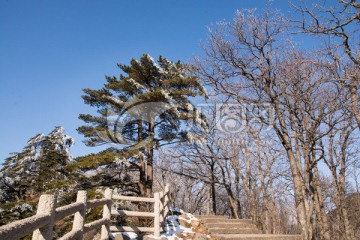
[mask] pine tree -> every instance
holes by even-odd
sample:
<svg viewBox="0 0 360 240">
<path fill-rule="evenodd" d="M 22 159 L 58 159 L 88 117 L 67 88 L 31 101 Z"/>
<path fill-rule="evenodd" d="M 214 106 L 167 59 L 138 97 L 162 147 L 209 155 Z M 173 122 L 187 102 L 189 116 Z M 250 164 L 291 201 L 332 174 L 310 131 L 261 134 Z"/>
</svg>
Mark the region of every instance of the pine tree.
<svg viewBox="0 0 360 240">
<path fill-rule="evenodd" d="M 138 172 L 135 165 L 128 161 L 124 156 L 125 154 L 120 150 L 116 148 L 110 148 L 95 154 L 96 153 L 89 154 L 85 156 L 81 156 L 74 159 L 74 162 L 65 168 L 74 175 L 82 189 L 96 190 L 100 187 L 107 187 L 111 186 L 113 190 L 123 195 L 136 195 L 140 194 L 138 188 L 136 178 Z"/>
<path fill-rule="evenodd" d="M 21 152 L 13 153 L 6 159 L 0 172 L 0 201 L 1 205 L 0 214 L 2 220 L 0 224 L 4 224 L 10 220 L 14 220 L 18 218 L 22 218 L 33 214 L 35 209 L 31 206 L 36 203 L 39 196 L 44 193 L 54 193 L 56 190 L 59 194 L 59 202 L 66 196 L 68 190 L 74 186 L 74 182 L 64 168 L 69 164 L 73 162 L 69 148 L 74 144 L 74 139 L 64 133 L 63 127 L 56 127 L 50 134 L 46 135 L 42 134 L 38 134 L 29 140 L 27 145 Z"/>
<path fill-rule="evenodd" d="M 132 59 L 129 66 L 125 65 L 118 65 L 125 75 L 121 74 L 119 78 L 106 76 L 107 82 L 101 90 L 84 89 L 85 95 L 82 96 L 86 104 L 97 107 L 99 115 L 95 116 L 88 114 L 80 114 L 79 118 L 88 123 L 77 130 L 86 137 L 86 143 L 89 147 L 108 143 L 114 143 L 126 153 L 139 170 L 140 174 L 139 185 L 140 191 L 143 196 L 152 196 L 154 150 L 162 146 L 176 142 L 188 141 L 195 137 L 189 132 L 185 128 L 191 119 L 201 127 L 207 126 L 204 118 L 192 104 L 189 98 L 207 94 L 196 77 L 188 74 L 184 65 L 179 62 L 174 63 L 160 56 L 156 63 L 149 55 L 144 54 L 139 61 Z"/>
</svg>

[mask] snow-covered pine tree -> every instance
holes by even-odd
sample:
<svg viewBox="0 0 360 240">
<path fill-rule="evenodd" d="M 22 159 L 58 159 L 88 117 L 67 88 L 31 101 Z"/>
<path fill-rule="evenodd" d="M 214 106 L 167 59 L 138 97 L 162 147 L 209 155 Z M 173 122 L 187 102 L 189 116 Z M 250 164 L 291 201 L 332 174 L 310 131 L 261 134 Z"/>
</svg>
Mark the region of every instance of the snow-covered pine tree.
<svg viewBox="0 0 360 240">
<path fill-rule="evenodd" d="M 0 172 L 0 201 L 1 205 L 0 214 L 0 225 L 7 223 L 8 221 L 26 217 L 33 214 L 35 209 L 31 206 L 37 204 L 38 198 L 41 194 L 48 192 L 49 193 L 58 192 L 60 201 L 65 195 L 69 194 L 68 190 L 72 188 L 75 182 L 69 177 L 69 173 L 64 169 L 67 165 L 73 162 L 69 148 L 74 144 L 74 139 L 64 133 L 63 127 L 56 127 L 50 134 L 46 135 L 42 134 L 38 134 L 29 140 L 23 150 L 17 153 L 13 153 L 6 159 Z"/>
<path fill-rule="evenodd" d="M 85 95 L 82 96 L 86 104 L 96 107 L 100 115 L 80 114 L 79 118 L 85 121 L 86 125 L 79 127 L 78 131 L 87 138 L 86 143 L 89 147 L 112 142 L 134 159 L 139 171 L 139 187 L 142 196 L 152 196 L 154 150 L 162 146 L 176 142 L 187 141 L 194 138 L 184 127 L 189 120 L 193 120 L 203 127 L 207 127 L 204 118 L 188 99 L 200 95 L 206 95 L 205 90 L 200 83 L 197 77 L 188 74 L 184 65 L 179 62 L 174 63 L 160 56 L 157 63 L 149 55 L 145 54 L 138 60 L 132 59 L 129 66 L 125 65 L 117 65 L 126 75 L 121 74 L 119 78 L 115 77 L 106 77 L 107 82 L 101 90 L 84 89 Z"/>
<path fill-rule="evenodd" d="M 109 148 L 98 153 L 93 153 L 75 158 L 72 164 L 68 165 L 66 169 L 73 173 L 74 176 L 80 184 L 82 189 L 89 189 L 91 192 L 102 187 L 110 187 L 117 193 L 124 195 L 140 195 L 139 190 L 137 185 L 138 173 L 136 166 L 126 158 L 124 152 L 116 148 Z"/>
</svg>

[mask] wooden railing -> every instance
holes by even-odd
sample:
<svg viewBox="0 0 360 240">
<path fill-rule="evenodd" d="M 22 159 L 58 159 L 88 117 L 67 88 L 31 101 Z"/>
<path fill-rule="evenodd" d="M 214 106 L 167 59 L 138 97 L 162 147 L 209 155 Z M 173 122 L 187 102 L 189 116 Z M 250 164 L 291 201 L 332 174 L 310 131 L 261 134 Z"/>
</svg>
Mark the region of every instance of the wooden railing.
<svg viewBox="0 0 360 240">
<path fill-rule="evenodd" d="M 83 239 L 84 234 L 92 230 L 101 228 L 101 240 L 109 239 L 109 235 L 110 231 L 124 231 L 147 232 L 153 232 L 155 236 L 160 236 L 160 227 L 169 209 L 168 207 L 170 196 L 168 184 L 164 192 L 154 193 L 154 198 L 133 197 L 117 195 L 113 195 L 111 189 L 106 189 L 103 199 L 87 200 L 87 191 L 78 191 L 76 202 L 68 205 L 56 208 L 56 196 L 47 194 L 40 197 L 36 215 L 31 217 L 16 221 L 0 227 L 0 239 L 16 239 L 21 238 L 32 233 L 32 240 L 52 240 L 54 223 L 57 221 L 74 214 L 72 230 L 59 239 L 64 240 Z M 142 217 L 154 217 L 154 228 L 140 227 L 118 226 L 111 226 L 111 215 L 118 215 Z M 114 200 L 123 200 L 141 202 L 147 202 L 154 203 L 154 212 L 139 212 L 120 210 L 115 211 L 110 209 Z M 102 218 L 85 224 L 86 210 L 98 206 L 103 206 L 103 213 Z"/>
</svg>

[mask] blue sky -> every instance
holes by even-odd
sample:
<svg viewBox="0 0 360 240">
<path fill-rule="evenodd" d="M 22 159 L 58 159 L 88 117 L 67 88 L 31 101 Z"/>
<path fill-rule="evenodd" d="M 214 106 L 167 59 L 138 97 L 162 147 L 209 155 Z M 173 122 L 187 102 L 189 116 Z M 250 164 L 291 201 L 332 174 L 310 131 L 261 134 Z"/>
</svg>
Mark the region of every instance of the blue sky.
<svg viewBox="0 0 360 240">
<path fill-rule="evenodd" d="M 187 61 L 201 53 L 200 41 L 206 39 L 207 30 L 206 26 L 220 20 L 231 20 L 236 10 L 243 8 L 263 8 L 266 4 L 265 0 L 248 1 L 232 0 L 148 0 L 124 1 L 106 0 L 102 1 L 82 0 L 41 1 L 0 0 L 0 108 L 2 112 L 0 120 L 0 161 L 7 157 L 10 152 L 21 151 L 28 139 L 38 133 L 48 133 L 56 126 L 61 125 L 66 129 L 66 133 L 75 138 L 76 144 L 72 149 L 73 156 L 78 156 L 99 150 L 87 147 L 82 143 L 83 137 L 77 133 L 76 128 L 82 124 L 78 117 L 79 113 L 88 113 L 96 110 L 84 104 L 81 97 L 83 88 L 99 89 L 105 83 L 104 75 L 119 75 L 117 63 L 128 63 L 133 58 L 138 58 L 145 52 L 156 58 L 161 55 L 172 60 Z M 290 10 L 287 0 L 274 0 L 273 6 L 282 9 L 285 13 Z"/>
</svg>

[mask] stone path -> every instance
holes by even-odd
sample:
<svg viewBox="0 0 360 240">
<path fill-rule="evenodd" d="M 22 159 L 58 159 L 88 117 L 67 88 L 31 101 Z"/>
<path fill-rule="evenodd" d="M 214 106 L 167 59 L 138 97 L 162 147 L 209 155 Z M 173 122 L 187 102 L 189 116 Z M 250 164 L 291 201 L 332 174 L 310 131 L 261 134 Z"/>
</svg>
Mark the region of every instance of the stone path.
<svg viewBox="0 0 360 240">
<path fill-rule="evenodd" d="M 302 239 L 300 235 L 283 235 L 265 234 L 261 234 L 254 223 L 249 219 L 231 219 L 226 216 L 195 216 L 201 220 L 208 229 L 209 234 L 214 237 L 218 239 L 227 240 L 257 240 L 255 239 L 264 240 L 300 240 Z"/>
</svg>

